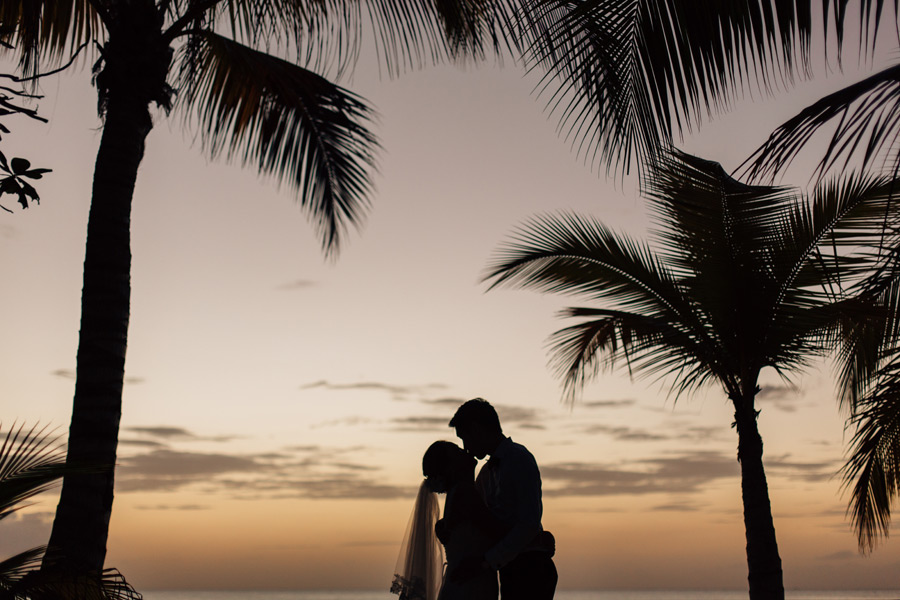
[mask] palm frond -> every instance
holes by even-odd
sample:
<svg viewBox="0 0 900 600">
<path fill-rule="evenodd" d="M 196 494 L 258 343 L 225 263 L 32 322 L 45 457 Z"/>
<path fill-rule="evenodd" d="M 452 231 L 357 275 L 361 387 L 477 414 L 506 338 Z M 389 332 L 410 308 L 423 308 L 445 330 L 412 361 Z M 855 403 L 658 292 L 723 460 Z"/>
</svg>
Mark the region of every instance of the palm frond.
<svg viewBox="0 0 900 600">
<path fill-rule="evenodd" d="M 819 184 L 809 200 L 802 198 L 785 206 L 779 215 L 780 223 L 778 235 L 769 240 L 774 254 L 781 259 L 773 263 L 780 286 L 778 304 L 789 295 L 808 297 L 811 290 L 821 291 L 829 298 L 836 299 L 864 274 L 872 264 L 853 251 L 862 245 L 869 245 L 878 240 L 882 223 L 889 213 L 894 199 L 894 185 L 888 178 L 876 178 L 852 174 L 840 179 Z"/>
<path fill-rule="evenodd" d="M 858 37 L 860 50 L 871 53 L 875 50 L 879 32 L 879 26 L 884 10 L 885 0 L 865 0 L 859 3 L 859 22 Z M 836 33 L 838 56 L 841 53 L 846 31 L 845 25 L 849 0 L 823 0 L 823 15 L 825 19 L 825 31 L 829 32 L 829 8 L 835 24 L 834 28 Z M 897 12 L 898 2 L 894 1 L 894 11 Z"/>
<path fill-rule="evenodd" d="M 551 365 L 564 382 L 564 397 L 571 401 L 587 382 L 596 377 L 603 366 L 612 368 L 623 359 L 630 375 L 648 376 L 677 374 L 673 391 L 676 398 L 682 393 L 700 386 L 719 372 L 714 353 L 709 353 L 697 339 L 677 326 L 658 316 L 637 314 L 620 311 L 594 308 L 572 307 L 562 311 L 559 316 L 586 320 L 555 332 L 550 339 Z"/>
<path fill-rule="evenodd" d="M 816 169 L 819 178 L 831 170 L 846 168 L 852 160 L 859 160 L 865 169 L 879 160 L 893 168 L 897 160 L 895 143 L 900 132 L 900 64 L 883 70 L 865 79 L 826 96 L 803 110 L 783 124 L 770 135 L 766 142 L 751 155 L 739 169 L 753 180 L 772 179 L 788 167 L 796 156 L 824 129 L 833 124 L 834 128 Z"/>
<path fill-rule="evenodd" d="M 0 561 L 0 598 L 6 596 L 17 584 L 20 580 L 31 572 L 39 568 L 46 546 L 40 546 L 19 553 L 4 560 Z"/>
<path fill-rule="evenodd" d="M 515 49 L 518 38 L 512 34 L 513 4 L 510 0 L 436 0 L 425 2 L 414 0 L 316 0 L 312 2 L 300 2 L 296 0 L 225 0 L 212 11 L 218 20 L 227 24 L 235 38 L 253 47 L 275 41 L 296 49 L 303 55 L 303 65 L 318 72 L 332 66 L 338 74 L 355 64 L 364 41 L 373 40 L 379 65 L 391 76 L 429 64 L 445 62 L 449 59 L 482 58 L 490 52 L 500 57 L 501 49 Z M 170 36 L 181 32 L 171 31 Z"/>
<path fill-rule="evenodd" d="M 377 54 L 390 75 L 397 75 L 408 69 L 420 67 L 429 63 L 439 63 L 447 59 L 482 58 L 489 52 L 499 57 L 501 50 L 515 48 L 518 41 L 509 30 L 513 12 L 513 3 L 506 0 L 435 0 L 431 3 L 414 0 L 369 0 L 365 4 L 366 15 L 371 21 L 377 43 Z"/>
<path fill-rule="evenodd" d="M 890 523 L 891 505 L 896 499 L 900 490 L 900 361 L 896 352 L 894 358 L 880 371 L 877 384 L 862 403 L 863 407 L 851 420 L 856 429 L 851 445 L 850 457 L 842 470 L 845 485 L 851 489 L 851 498 L 848 512 L 857 535 L 861 551 L 868 552 L 874 549 L 879 537 L 887 536 Z"/>
<path fill-rule="evenodd" d="M 878 297 L 857 296 L 846 300 L 842 303 L 844 312 L 833 334 L 835 338 L 831 345 L 835 348 L 835 357 L 837 369 L 837 388 L 840 405 L 853 413 L 859 410 L 861 403 L 877 380 L 879 370 L 884 363 L 885 357 L 884 345 L 886 340 L 897 337 L 885 330 L 896 323 L 896 314 L 886 307 L 882 300 Z"/>
<path fill-rule="evenodd" d="M 658 243 L 654 247 L 614 233 L 593 219 L 571 215 L 537 217 L 524 224 L 498 251 L 485 276 L 491 288 L 506 285 L 550 293 L 569 294 L 607 305 L 599 308 L 572 309 L 568 316 L 584 317 L 584 321 L 553 336 L 554 367 L 564 380 L 567 395 L 595 374 L 600 365 L 624 359 L 629 368 L 651 374 L 674 374 L 675 395 L 716 378 L 729 393 L 743 389 L 739 381 L 767 366 L 786 372 L 807 366 L 813 358 L 822 357 L 855 326 L 857 336 L 844 344 L 848 374 L 869 358 L 852 345 L 863 343 L 862 313 L 878 322 L 871 304 L 843 297 L 854 272 L 858 279 L 863 261 L 849 252 L 849 245 L 870 240 L 891 201 L 891 182 L 884 178 L 852 177 L 840 185 L 823 186 L 812 200 L 789 188 L 746 185 L 730 177 L 716 163 L 677 153 L 662 162 L 645 186 L 654 207 Z M 845 273 L 843 282 L 835 273 Z"/>
<path fill-rule="evenodd" d="M 723 277 L 743 263 L 749 273 L 759 271 L 768 257 L 761 253 L 783 228 L 783 216 L 788 207 L 797 202 L 798 192 L 787 187 L 751 186 L 734 179 L 717 163 L 679 152 L 675 152 L 665 158 L 645 178 L 645 190 L 655 222 L 655 237 L 666 254 L 666 261 L 687 273 L 705 272 L 712 277 Z"/>
<path fill-rule="evenodd" d="M 58 438 L 47 431 L 47 427 L 40 428 L 36 425 L 27 430 L 22 425 L 13 426 L 7 433 L 0 447 L 0 520 L 22 507 L 23 502 L 47 490 L 60 478 L 65 474 L 65 453 L 63 448 L 58 442 Z"/>
<path fill-rule="evenodd" d="M 142 600 L 142 595 L 133 588 L 119 571 L 113 568 L 104 569 L 99 575 L 89 574 L 73 573 L 53 568 L 45 563 L 41 569 L 31 570 L 18 579 L 3 596 L 4 600 L 31 600 L 35 598 L 74 598 L 90 600 Z"/>
<path fill-rule="evenodd" d="M 822 354 L 828 324 L 822 321 L 828 314 L 815 309 L 827 299 L 796 286 L 796 273 L 808 262 L 810 249 L 816 247 L 819 238 L 795 227 L 794 213 L 805 218 L 805 198 L 796 190 L 784 187 L 750 186 L 734 179 L 717 163 L 678 152 L 663 160 L 646 179 L 645 188 L 655 220 L 654 234 L 661 258 L 678 277 L 687 294 L 701 309 L 708 328 L 719 333 L 724 351 L 722 372 L 739 372 L 738 357 L 755 357 L 757 369 L 765 366 L 795 368 L 805 365 L 809 357 Z"/>
<path fill-rule="evenodd" d="M 501 286 L 514 286 L 546 293 L 564 293 L 595 299 L 613 299 L 621 309 L 639 313 L 651 313 L 655 311 L 679 312 L 689 305 L 665 268 L 655 257 L 647 245 L 611 231 L 595 219 L 568 213 L 534 217 L 520 227 L 496 252 L 483 277 L 483 281 L 491 281 L 490 288 Z"/>
<path fill-rule="evenodd" d="M 900 343 L 900 325 L 897 318 L 900 313 L 900 272 L 893 267 L 893 254 L 885 246 L 885 224 L 890 221 L 899 199 L 894 196 L 900 188 L 891 179 L 850 174 L 839 180 L 817 186 L 812 203 L 807 208 L 807 216 L 794 216 L 789 226 L 798 239 L 807 240 L 808 249 L 796 248 L 810 255 L 802 271 L 796 273 L 796 287 L 802 290 L 817 286 L 829 286 L 828 293 L 832 298 L 847 297 L 839 303 L 843 312 L 834 342 L 838 367 L 838 387 L 841 404 L 853 407 L 858 399 L 864 395 L 885 353 Z"/>
<path fill-rule="evenodd" d="M 24 77 L 34 77 L 40 73 L 42 59 L 53 65 L 62 64 L 82 46 L 103 39 L 104 31 L 101 15 L 96 8 L 97 3 L 90 0 L 4 0 L 0 5 L 0 25 L 15 24 L 15 31 L 8 40 L 19 59 L 19 65 Z"/>
<path fill-rule="evenodd" d="M 565 377 L 568 396 L 596 373 L 596 368 L 605 360 L 610 364 L 619 358 L 651 373 L 677 370 L 683 374 L 675 378 L 684 391 L 706 379 L 694 365 L 700 365 L 714 376 L 724 376 L 731 353 L 698 298 L 695 282 L 681 279 L 646 245 L 614 233 L 593 219 L 569 214 L 534 218 L 524 225 L 498 251 L 484 278 L 491 283 L 490 287 L 511 286 L 547 293 L 562 293 L 610 303 L 610 309 L 572 309 L 566 316 L 601 317 L 560 331 L 552 337 L 557 372 Z M 665 344 L 673 344 L 671 359 L 662 359 Z M 631 358 L 640 355 L 651 357 L 649 361 L 633 363 Z M 605 358 L 593 358 L 590 352 L 599 352 Z"/>
<path fill-rule="evenodd" d="M 209 32 L 198 32 L 195 37 L 201 53 L 198 78 L 181 77 L 179 103 L 196 115 L 205 146 L 214 156 L 240 157 L 244 164 L 250 164 L 281 182 L 287 182 L 298 191 L 299 203 L 310 215 L 321 237 L 325 252 L 336 252 L 347 226 L 360 226 L 373 188 L 371 173 L 375 168 L 374 154 L 380 146 L 368 127 L 373 118 L 372 110 L 358 97 L 312 72 Z"/>
<path fill-rule="evenodd" d="M 726 108 L 746 86 L 764 90 L 790 82 L 797 73 L 806 73 L 812 22 L 809 3 L 747 0 L 723 3 L 676 0 L 536 0 L 528 4 L 522 17 L 530 61 L 549 71 L 543 86 L 560 117 L 561 126 L 588 158 L 593 156 L 609 170 L 627 171 L 634 163 L 653 162 L 671 147 L 673 136 L 696 125 L 706 114 Z"/>
</svg>

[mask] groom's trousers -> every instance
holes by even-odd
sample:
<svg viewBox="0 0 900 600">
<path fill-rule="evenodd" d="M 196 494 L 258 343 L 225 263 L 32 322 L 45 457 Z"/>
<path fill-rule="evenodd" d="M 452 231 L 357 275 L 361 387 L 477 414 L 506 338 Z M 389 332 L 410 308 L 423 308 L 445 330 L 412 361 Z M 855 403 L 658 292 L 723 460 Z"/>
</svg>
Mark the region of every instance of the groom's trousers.
<svg viewBox="0 0 900 600">
<path fill-rule="evenodd" d="M 553 600 L 558 578 L 558 574 L 550 553 L 538 551 L 533 551 L 520 554 L 515 559 L 499 570 L 501 600 Z"/>
</svg>

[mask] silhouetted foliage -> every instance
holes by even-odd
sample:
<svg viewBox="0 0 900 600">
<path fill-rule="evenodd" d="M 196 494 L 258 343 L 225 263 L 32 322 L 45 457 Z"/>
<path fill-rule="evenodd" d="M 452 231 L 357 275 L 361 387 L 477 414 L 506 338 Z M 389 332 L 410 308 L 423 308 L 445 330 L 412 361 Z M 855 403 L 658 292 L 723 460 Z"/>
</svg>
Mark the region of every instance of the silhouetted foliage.
<svg viewBox="0 0 900 600">
<path fill-rule="evenodd" d="M 0 151 L 0 169 L 6 176 L 0 176 L 0 198 L 5 194 L 16 195 L 21 208 L 28 208 L 29 200 L 39 203 L 39 196 L 37 190 L 24 179 L 41 179 L 44 173 L 50 172 L 50 169 L 32 169 L 29 160 L 22 158 L 13 158 L 9 161 Z M 38 115 L 36 108 L 30 108 L 19 102 L 21 100 L 35 100 L 41 97 L 28 93 L 20 87 L 11 87 L 7 85 L 0 85 L 0 118 L 23 115 L 35 120 L 46 122 L 44 118 Z M 0 48 L 12 50 L 12 45 L 3 40 L 12 34 L 15 29 L 0 25 Z M 0 73 L 0 80 L 7 80 L 16 85 L 23 83 L 21 79 L 9 74 Z M 10 129 L 0 121 L 0 141 L 4 134 L 10 133 Z M 8 208 L 0 204 L 0 209 L 11 212 Z"/>
<path fill-rule="evenodd" d="M 788 188 L 746 185 L 730 177 L 718 164 L 679 153 L 650 174 L 645 184 L 655 219 L 654 246 L 612 231 L 595 219 L 572 214 L 550 215 L 531 219 L 499 250 L 485 277 L 492 287 L 511 286 L 590 300 L 594 305 L 566 308 L 561 315 L 579 321 L 551 336 L 552 363 L 564 382 L 566 397 L 570 399 L 604 366 L 613 367 L 623 361 L 631 374 L 671 377 L 676 398 L 707 384 L 718 384 L 734 407 L 741 470 L 751 599 L 783 598 L 782 574 L 764 471 L 755 400 L 760 371 L 768 366 L 785 377 L 830 352 L 842 329 L 875 306 L 831 292 L 845 275 L 861 262 L 853 255 L 828 252 L 837 239 L 847 242 L 860 239 L 885 213 L 891 201 L 892 182 L 885 179 L 849 179 L 841 185 L 821 186 L 811 200 Z"/>
<path fill-rule="evenodd" d="M 64 446 L 59 443 L 59 437 L 47 431 L 47 427 L 25 429 L 24 425 L 14 426 L 6 433 L 0 449 L 0 521 L 29 505 L 28 501 L 49 489 L 67 473 L 95 470 L 90 468 L 66 466 Z M 134 590 L 115 569 L 107 569 L 99 576 L 72 574 L 40 567 L 46 546 L 32 548 L 0 561 L 0 600 L 141 600 L 141 595 Z"/>
<path fill-rule="evenodd" d="M 38 180 L 42 178 L 45 173 L 50 172 L 50 169 L 42 168 L 32 169 L 30 161 L 22 158 L 12 158 L 9 162 L 0 151 L 0 170 L 7 175 L 0 177 L 0 197 L 4 194 L 16 195 L 22 208 L 28 208 L 30 200 L 38 204 L 40 199 L 36 189 L 25 180 L 27 179 Z M 1 204 L 0 208 L 8 212 L 13 212 Z"/>
<path fill-rule="evenodd" d="M 365 26 L 371 25 L 380 65 L 391 75 L 430 62 L 479 58 L 503 47 L 512 13 L 505 0 L 442 0 L 435 3 L 401 0 L 307 2 L 291 0 L 6 0 L 0 3 L 0 24 L 15 24 L 5 51 L 17 59 L 22 79 L 31 79 L 68 60 L 69 64 L 84 47 L 93 53 L 93 71 L 103 129 L 95 167 L 86 249 L 75 393 L 68 445 L 68 461 L 115 465 L 130 308 L 130 220 L 134 187 L 147 136 L 153 127 L 151 104 L 179 114 L 210 155 L 234 159 L 289 186 L 316 229 L 326 255 L 336 254 L 348 228 L 359 226 L 369 206 L 379 145 L 371 129 L 376 114 L 366 102 L 328 77 L 349 70 L 358 56 Z M 112 473 L 66 475 L 44 564 L 68 573 L 98 573 L 103 566 L 114 485 Z M 9 165 L 21 190 L 23 171 L 18 163 Z M 83 497 L 99 498 L 87 507 L 77 501 Z"/>
<path fill-rule="evenodd" d="M 600 165 L 609 173 L 652 164 L 665 157 L 675 137 L 699 125 L 705 117 L 728 108 L 748 89 L 767 91 L 786 86 L 809 71 L 809 41 L 815 23 L 810 2 L 802 0 L 742 0 L 725 2 L 710 0 L 532 0 L 522 19 L 537 24 L 523 29 L 530 63 L 544 67 L 547 73 L 542 86 L 550 107 L 560 118 L 560 129 L 587 162 Z"/>
</svg>

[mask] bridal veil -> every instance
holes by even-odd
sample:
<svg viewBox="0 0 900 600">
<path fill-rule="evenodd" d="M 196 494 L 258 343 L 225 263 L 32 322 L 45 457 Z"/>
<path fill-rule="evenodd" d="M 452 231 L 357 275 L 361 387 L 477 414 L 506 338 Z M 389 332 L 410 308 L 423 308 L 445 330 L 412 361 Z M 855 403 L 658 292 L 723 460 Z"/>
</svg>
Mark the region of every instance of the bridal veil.
<svg viewBox="0 0 900 600">
<path fill-rule="evenodd" d="M 391 592 L 399 595 L 399 600 L 437 600 L 442 581 L 443 561 L 442 547 L 435 534 L 435 525 L 439 517 L 439 509 L 437 495 L 423 482 L 418 491 L 414 508 L 399 555 L 391 588 Z"/>
</svg>

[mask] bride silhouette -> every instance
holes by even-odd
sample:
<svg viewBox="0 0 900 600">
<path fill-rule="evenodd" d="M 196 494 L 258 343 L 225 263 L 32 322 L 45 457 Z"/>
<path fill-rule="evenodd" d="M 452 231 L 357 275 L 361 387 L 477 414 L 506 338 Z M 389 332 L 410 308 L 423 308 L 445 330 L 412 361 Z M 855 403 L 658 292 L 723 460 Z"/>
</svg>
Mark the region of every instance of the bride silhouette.
<svg viewBox="0 0 900 600">
<path fill-rule="evenodd" d="M 497 572 L 482 563 L 485 552 L 503 535 L 502 527 L 485 505 L 474 483 L 474 470 L 477 461 L 453 442 L 437 441 L 430 446 L 423 457 L 423 471 L 425 479 L 420 487 L 416 502 L 395 572 L 391 591 L 399 595 L 401 600 L 497 600 L 499 593 Z M 443 518 L 438 520 L 437 493 L 446 493 Z M 441 548 L 438 541 L 443 544 L 446 554 L 446 570 L 442 570 Z"/>
</svg>

